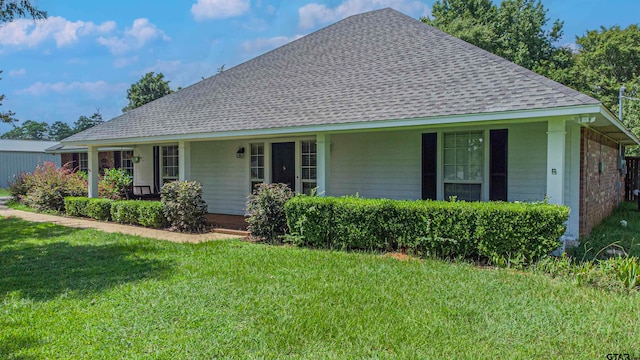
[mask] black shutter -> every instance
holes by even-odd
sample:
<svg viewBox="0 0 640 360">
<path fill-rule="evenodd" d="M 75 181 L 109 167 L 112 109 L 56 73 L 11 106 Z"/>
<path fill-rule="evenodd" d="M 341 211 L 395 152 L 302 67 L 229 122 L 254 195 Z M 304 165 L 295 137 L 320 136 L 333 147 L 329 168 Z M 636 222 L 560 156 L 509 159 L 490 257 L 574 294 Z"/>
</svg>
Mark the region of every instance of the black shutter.
<svg viewBox="0 0 640 360">
<path fill-rule="evenodd" d="M 156 194 L 160 192 L 160 170 L 159 166 L 160 156 L 160 147 L 158 146 L 154 146 L 153 149 L 153 161 L 154 183 L 154 193 L 157 193 Z"/>
<path fill-rule="evenodd" d="M 72 167 L 74 172 L 78 171 L 79 169 L 79 154 L 77 153 L 72 153 Z"/>
<path fill-rule="evenodd" d="M 114 151 L 114 166 L 112 167 L 119 169 L 121 168 L 121 151 Z"/>
<path fill-rule="evenodd" d="M 436 200 L 437 186 L 437 133 L 426 133 L 422 135 L 422 199 L 426 200 L 427 199 Z"/>
<path fill-rule="evenodd" d="M 489 188 L 490 190 L 489 199 L 493 201 L 507 201 L 507 196 L 508 148 L 508 129 L 502 129 L 498 130 L 490 130 L 490 166 L 490 181 Z"/>
</svg>

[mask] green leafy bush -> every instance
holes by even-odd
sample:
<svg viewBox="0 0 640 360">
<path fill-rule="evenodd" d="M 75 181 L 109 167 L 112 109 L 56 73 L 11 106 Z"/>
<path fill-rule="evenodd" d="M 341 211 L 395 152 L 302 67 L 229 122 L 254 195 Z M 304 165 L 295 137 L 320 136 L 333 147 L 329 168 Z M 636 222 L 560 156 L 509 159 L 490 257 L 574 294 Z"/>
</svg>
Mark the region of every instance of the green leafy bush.
<svg viewBox="0 0 640 360">
<path fill-rule="evenodd" d="M 164 207 L 163 211 L 166 219 L 173 230 L 188 232 L 202 232 L 206 227 L 206 222 L 207 206 L 205 202 L 202 198 L 202 187 L 198 182 L 180 181 L 174 181 L 164 185 L 161 190 L 161 201 Z"/>
<path fill-rule="evenodd" d="M 135 200 L 121 200 L 119 201 L 114 201 L 111 205 L 110 211 L 111 219 L 116 222 L 124 224 L 139 224 L 139 204 L 143 201 Z"/>
<path fill-rule="evenodd" d="M 86 206 L 87 216 L 94 219 L 102 221 L 106 221 L 111 220 L 111 206 L 114 200 L 106 199 L 94 198 L 90 198 Z"/>
<path fill-rule="evenodd" d="M 22 175 L 24 183 L 23 186 L 27 188 L 27 194 L 25 198 L 27 204 L 39 210 L 44 211 L 50 210 L 57 211 L 64 211 L 64 198 L 70 196 L 87 196 L 87 184 L 86 177 L 81 174 L 73 173 L 68 163 L 59 168 L 53 162 L 45 162 L 37 167 L 32 173 Z"/>
<path fill-rule="evenodd" d="M 21 173 L 15 176 L 9 183 L 9 187 L 8 189 L 14 201 L 20 202 L 24 201 L 30 189 L 30 185 L 28 181 L 29 173 Z"/>
<path fill-rule="evenodd" d="M 127 172 L 122 169 L 111 168 L 105 171 L 104 174 L 99 181 L 98 186 L 99 197 L 106 198 L 114 200 L 118 200 L 126 198 L 126 190 L 131 185 L 132 181 Z"/>
<path fill-rule="evenodd" d="M 163 212 L 163 204 L 159 201 L 139 201 L 138 204 L 138 223 L 143 226 L 147 227 L 156 228 L 164 228 L 167 222 Z"/>
<path fill-rule="evenodd" d="M 297 196 L 286 203 L 285 212 L 293 240 L 300 245 L 317 247 L 375 251 L 380 250 L 394 251 L 402 250 L 424 255 L 432 255 L 444 257 L 477 256 L 487 259 L 498 257 L 517 259 L 523 263 L 527 263 L 556 249 L 560 244 L 558 240 L 564 231 L 569 209 L 563 206 L 546 204 L 504 203 L 495 202 L 481 203 L 431 201 L 403 201 L 383 199 L 329 198 Z"/>
<path fill-rule="evenodd" d="M 85 197 L 66 197 L 64 199 L 65 207 L 65 211 L 68 216 L 81 217 L 87 217 L 88 215 L 87 210 L 87 206 L 89 202 L 89 198 Z"/>
<path fill-rule="evenodd" d="M 287 218 L 285 214 L 285 203 L 295 195 L 286 184 L 259 184 L 255 191 L 248 197 L 247 208 L 249 215 L 247 219 L 248 229 L 252 237 L 271 242 L 281 242 L 288 229 L 287 222 Z"/>
</svg>

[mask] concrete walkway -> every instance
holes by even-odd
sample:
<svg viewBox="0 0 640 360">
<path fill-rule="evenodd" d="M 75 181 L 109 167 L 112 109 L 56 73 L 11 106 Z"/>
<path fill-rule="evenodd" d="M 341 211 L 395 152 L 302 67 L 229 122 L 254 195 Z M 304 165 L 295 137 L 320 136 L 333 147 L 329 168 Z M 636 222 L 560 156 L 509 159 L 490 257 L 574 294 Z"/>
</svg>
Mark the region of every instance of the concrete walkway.
<svg viewBox="0 0 640 360">
<path fill-rule="evenodd" d="M 5 203 L 10 199 L 6 197 L 0 197 L 0 216 L 5 217 L 14 217 L 33 222 L 46 222 L 68 227 L 88 229 L 94 229 L 110 233 L 119 233 L 133 235 L 182 243 L 197 243 L 214 240 L 234 238 L 242 238 L 242 236 L 236 235 L 217 233 L 213 232 L 201 234 L 188 234 L 152 229 L 136 226 L 118 224 L 110 222 L 101 222 L 93 220 L 73 218 L 21 211 L 8 208 Z"/>
</svg>

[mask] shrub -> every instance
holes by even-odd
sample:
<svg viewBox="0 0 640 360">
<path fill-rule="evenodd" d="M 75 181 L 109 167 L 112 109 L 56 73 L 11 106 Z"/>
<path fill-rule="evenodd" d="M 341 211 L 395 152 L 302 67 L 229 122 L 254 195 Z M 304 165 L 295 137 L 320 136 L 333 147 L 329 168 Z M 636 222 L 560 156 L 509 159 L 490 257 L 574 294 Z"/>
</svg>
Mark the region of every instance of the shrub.
<svg viewBox="0 0 640 360">
<path fill-rule="evenodd" d="M 138 204 L 138 223 L 143 226 L 148 227 L 157 228 L 161 228 L 165 227 L 167 222 L 163 212 L 163 206 L 162 202 L 158 201 L 139 201 Z"/>
<path fill-rule="evenodd" d="M 293 197 L 293 193 L 289 187 L 285 184 L 259 184 L 254 192 L 248 197 L 247 208 L 249 215 L 247 220 L 248 226 L 248 230 L 253 237 L 271 242 L 282 242 L 284 234 L 288 231 L 287 220 L 284 208 L 287 201 Z"/>
<path fill-rule="evenodd" d="M 114 200 L 118 200 L 126 198 L 126 191 L 133 181 L 131 179 L 125 170 L 113 168 L 105 171 L 105 172 L 98 184 L 98 189 L 99 197 L 106 198 Z"/>
<path fill-rule="evenodd" d="M 86 178 L 81 174 L 73 173 L 68 164 L 58 168 L 53 162 L 46 162 L 37 166 L 33 173 L 24 175 L 25 185 L 28 189 L 26 200 L 29 205 L 39 210 L 49 210 L 60 211 L 64 210 L 64 198 L 70 196 L 87 196 L 87 185 Z"/>
<path fill-rule="evenodd" d="M 9 181 L 9 191 L 14 201 L 21 202 L 25 199 L 30 189 L 30 185 L 28 181 L 29 174 L 25 173 L 21 173 L 14 176 L 13 180 Z"/>
<path fill-rule="evenodd" d="M 66 214 L 70 216 L 81 217 L 87 217 L 88 215 L 87 210 L 87 206 L 90 198 L 84 197 L 64 197 L 65 210 Z"/>
<path fill-rule="evenodd" d="M 107 221 L 111 219 L 111 207 L 113 200 L 107 199 L 94 198 L 90 198 L 87 203 L 87 216 L 94 219 L 102 221 Z"/>
<path fill-rule="evenodd" d="M 178 231 L 193 232 L 198 232 L 203 231 L 206 227 L 206 219 L 207 207 L 205 202 L 202 198 L 202 187 L 198 182 L 180 181 L 174 181 L 164 185 L 161 190 L 161 199 L 163 206 L 163 212 L 171 228 Z"/>
<path fill-rule="evenodd" d="M 122 200 L 120 201 L 114 201 L 111 203 L 110 214 L 113 221 L 124 224 L 139 224 L 139 205 L 142 201 L 134 200 Z"/>
<path fill-rule="evenodd" d="M 380 250 L 394 251 L 401 250 L 424 255 L 434 255 L 444 257 L 462 256 L 466 257 L 479 256 L 485 259 L 516 259 L 525 264 L 556 249 L 560 244 L 558 240 L 564 231 L 564 224 L 568 217 L 568 207 L 546 204 L 502 203 L 478 203 L 431 201 L 402 201 L 382 199 L 332 198 L 298 196 L 288 201 L 285 207 L 287 220 L 294 240 L 301 245 L 318 247 L 373 251 Z"/>
</svg>

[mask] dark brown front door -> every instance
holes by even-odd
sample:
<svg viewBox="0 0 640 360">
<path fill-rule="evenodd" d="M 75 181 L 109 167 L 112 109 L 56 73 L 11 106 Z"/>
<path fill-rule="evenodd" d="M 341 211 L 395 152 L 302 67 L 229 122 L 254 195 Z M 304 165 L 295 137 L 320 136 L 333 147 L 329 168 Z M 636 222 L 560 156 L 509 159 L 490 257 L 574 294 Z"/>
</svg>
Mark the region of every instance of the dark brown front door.
<svg viewBox="0 0 640 360">
<path fill-rule="evenodd" d="M 283 183 L 288 185 L 293 190 L 295 190 L 295 142 L 287 142 L 285 143 L 272 143 L 272 183 Z"/>
</svg>

